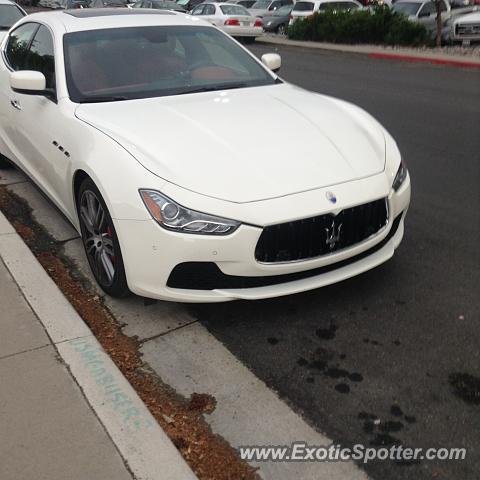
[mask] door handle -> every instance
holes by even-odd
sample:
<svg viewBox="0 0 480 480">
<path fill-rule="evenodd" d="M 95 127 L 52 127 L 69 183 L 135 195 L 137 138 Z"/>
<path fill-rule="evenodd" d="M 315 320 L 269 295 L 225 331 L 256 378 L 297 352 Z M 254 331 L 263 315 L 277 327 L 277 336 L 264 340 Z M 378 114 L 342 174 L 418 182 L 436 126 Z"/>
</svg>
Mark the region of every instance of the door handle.
<svg viewBox="0 0 480 480">
<path fill-rule="evenodd" d="M 12 107 L 18 110 L 22 110 L 21 106 L 18 100 L 11 100 L 11 102 L 10 102 Z"/>
</svg>

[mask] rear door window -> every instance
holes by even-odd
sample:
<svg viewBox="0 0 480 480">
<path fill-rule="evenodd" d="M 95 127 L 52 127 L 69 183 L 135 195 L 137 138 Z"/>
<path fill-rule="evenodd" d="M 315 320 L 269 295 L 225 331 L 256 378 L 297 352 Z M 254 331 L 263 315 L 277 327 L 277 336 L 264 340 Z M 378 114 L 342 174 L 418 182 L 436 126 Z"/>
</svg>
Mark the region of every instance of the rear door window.
<svg viewBox="0 0 480 480">
<path fill-rule="evenodd" d="M 293 11 L 313 11 L 314 7 L 314 3 L 312 2 L 310 2 L 300 1 L 296 3 L 293 9 Z"/>
</svg>

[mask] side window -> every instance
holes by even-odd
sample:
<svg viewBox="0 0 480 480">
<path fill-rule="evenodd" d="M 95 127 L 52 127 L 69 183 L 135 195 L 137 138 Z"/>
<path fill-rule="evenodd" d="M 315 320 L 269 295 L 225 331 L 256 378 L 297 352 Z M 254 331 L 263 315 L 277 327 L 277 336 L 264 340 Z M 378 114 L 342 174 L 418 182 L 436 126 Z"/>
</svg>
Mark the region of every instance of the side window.
<svg viewBox="0 0 480 480">
<path fill-rule="evenodd" d="M 38 24 L 32 23 L 27 23 L 19 27 L 10 34 L 5 52 L 7 60 L 12 69 L 17 71 L 22 69 L 27 51 L 32 37 L 38 27 Z"/>
<path fill-rule="evenodd" d="M 429 2 L 425 4 L 424 5 L 421 9 L 418 16 L 420 17 L 424 16 L 428 16 L 433 13 L 434 13 L 435 9 L 435 6 L 433 2 Z"/>
<path fill-rule="evenodd" d="M 203 14 L 204 15 L 214 15 L 215 13 L 215 6 L 210 4 L 207 4 L 205 7 Z"/>
<path fill-rule="evenodd" d="M 55 71 L 54 52 L 53 39 L 48 29 L 44 26 L 40 26 L 31 44 L 31 46 L 26 56 L 24 69 L 36 71 L 43 73 L 46 78 L 46 87 L 50 89 L 55 89 Z"/>
<path fill-rule="evenodd" d="M 200 5 L 194 9 L 192 13 L 192 15 L 202 15 L 205 7 L 204 5 Z"/>
</svg>

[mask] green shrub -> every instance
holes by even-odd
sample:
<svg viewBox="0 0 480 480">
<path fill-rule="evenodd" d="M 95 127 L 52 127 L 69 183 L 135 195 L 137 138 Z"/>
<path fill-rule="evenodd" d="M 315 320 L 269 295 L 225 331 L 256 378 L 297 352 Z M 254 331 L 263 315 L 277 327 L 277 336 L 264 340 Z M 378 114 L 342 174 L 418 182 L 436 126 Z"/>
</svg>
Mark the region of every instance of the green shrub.
<svg viewBox="0 0 480 480">
<path fill-rule="evenodd" d="M 297 19 L 288 29 L 288 38 L 296 40 L 304 40 L 326 42 L 356 44 L 379 44 L 413 46 L 429 44 L 429 34 L 423 25 L 409 21 L 406 17 L 386 7 L 379 6 L 371 10 L 365 10 L 348 12 L 342 11 L 327 11 L 310 16 L 303 19 Z"/>
</svg>

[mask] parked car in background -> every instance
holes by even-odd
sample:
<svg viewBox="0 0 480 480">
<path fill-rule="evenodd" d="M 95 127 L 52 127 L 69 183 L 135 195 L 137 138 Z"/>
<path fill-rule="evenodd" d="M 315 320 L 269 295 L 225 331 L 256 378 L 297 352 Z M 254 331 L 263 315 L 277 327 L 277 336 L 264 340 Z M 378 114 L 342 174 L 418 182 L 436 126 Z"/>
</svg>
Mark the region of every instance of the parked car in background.
<svg viewBox="0 0 480 480">
<path fill-rule="evenodd" d="M 129 3 L 125 0 L 92 0 L 89 5 L 90 8 L 127 8 Z"/>
<path fill-rule="evenodd" d="M 423 24 L 427 29 L 431 31 L 436 29 L 436 7 L 434 2 L 430 0 L 398 0 L 392 7 L 396 12 L 401 13 L 407 16 L 409 20 Z M 442 24 L 451 16 L 451 7 L 447 0 L 441 0 L 441 10 Z"/>
<path fill-rule="evenodd" d="M 472 6 L 476 4 L 476 0 L 450 0 L 450 2 L 449 2 L 452 9 L 464 8 L 467 7 Z"/>
<path fill-rule="evenodd" d="M 456 20 L 463 16 L 480 10 L 480 6 L 475 5 L 467 7 L 452 9 L 451 11 L 451 15 L 443 24 L 441 40 L 443 45 L 447 44 L 451 44 L 454 42 L 453 37 L 454 30 L 453 29 L 453 25 Z"/>
<path fill-rule="evenodd" d="M 205 0 L 179 0 L 175 3 L 177 3 L 179 7 L 184 9 L 188 12 L 194 9 L 197 5 L 201 4 Z"/>
<path fill-rule="evenodd" d="M 472 13 L 455 17 L 452 26 L 451 40 L 454 42 L 480 42 L 480 12 L 478 11 Z"/>
<path fill-rule="evenodd" d="M 293 0 L 257 0 L 249 10 L 253 16 L 262 18 L 265 15 L 270 12 L 272 12 L 280 8 L 285 5 L 290 5 L 294 3 Z"/>
<path fill-rule="evenodd" d="M 89 8 L 89 4 L 90 4 L 89 0 L 58 0 L 58 3 L 52 8 L 57 9 L 74 9 Z"/>
<path fill-rule="evenodd" d="M 227 0 L 227 3 L 230 3 L 240 5 L 248 9 L 252 8 L 252 7 L 256 2 L 258 0 Z"/>
<path fill-rule="evenodd" d="M 9 0 L 0 0 L 0 40 L 1 42 L 9 29 L 19 20 L 26 15 L 25 11 L 15 3 Z"/>
<path fill-rule="evenodd" d="M 264 31 L 277 33 L 282 35 L 286 34 L 286 30 L 288 26 L 293 5 L 284 5 L 274 12 L 270 12 L 263 17 L 263 25 Z"/>
<path fill-rule="evenodd" d="M 176 2 L 168 0 L 141 0 L 135 3 L 134 3 L 132 7 L 137 8 L 160 9 L 176 11 L 181 13 L 185 13 L 188 11 Z"/>
<path fill-rule="evenodd" d="M 363 5 L 356 0 L 314 0 L 312 1 L 300 0 L 295 3 L 290 16 L 290 25 L 299 18 L 302 18 L 310 16 L 317 12 L 323 12 L 328 10 L 341 11 L 348 11 L 362 9 Z"/>
<path fill-rule="evenodd" d="M 234 37 L 240 37 L 250 41 L 263 34 L 263 25 L 261 20 L 251 15 L 249 11 L 242 6 L 228 3 L 204 3 L 197 6 L 192 12 L 192 16 L 201 16 L 202 19 L 207 21 Z"/>
</svg>

